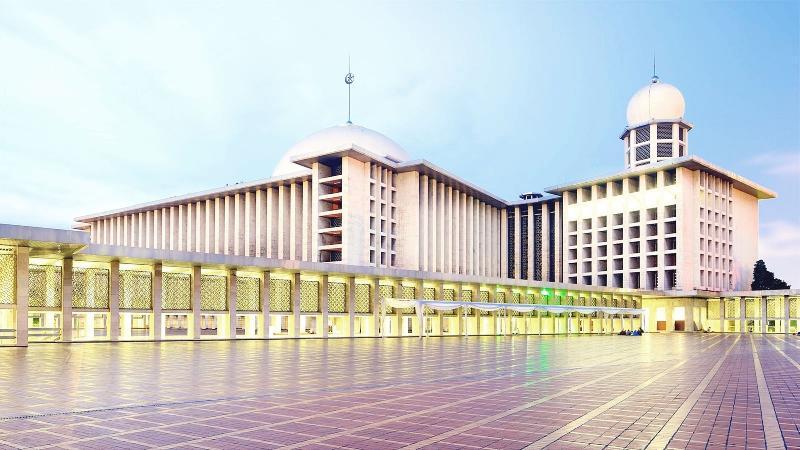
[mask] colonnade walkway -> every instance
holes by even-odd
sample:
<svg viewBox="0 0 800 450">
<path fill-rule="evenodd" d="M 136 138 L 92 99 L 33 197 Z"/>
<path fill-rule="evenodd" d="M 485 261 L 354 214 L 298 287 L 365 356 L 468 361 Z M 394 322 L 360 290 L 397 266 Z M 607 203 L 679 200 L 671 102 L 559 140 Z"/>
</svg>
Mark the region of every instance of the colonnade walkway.
<svg viewBox="0 0 800 450">
<path fill-rule="evenodd" d="M 674 333 L 636 336 L 529 336 L 409 339 L 376 339 L 108 343 L 41 345 L 0 349 L 0 448 L 169 448 L 242 449 L 283 448 L 430 449 L 653 448 L 800 448 L 800 337 L 777 335 L 688 334 Z"/>
</svg>

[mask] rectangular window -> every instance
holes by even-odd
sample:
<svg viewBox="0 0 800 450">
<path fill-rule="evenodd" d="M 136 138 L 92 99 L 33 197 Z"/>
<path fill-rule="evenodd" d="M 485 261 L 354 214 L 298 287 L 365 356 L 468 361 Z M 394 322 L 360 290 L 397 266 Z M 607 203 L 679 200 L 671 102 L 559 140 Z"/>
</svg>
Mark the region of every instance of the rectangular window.
<svg viewBox="0 0 800 450">
<path fill-rule="evenodd" d="M 657 139 L 672 139 L 672 123 L 665 123 L 663 124 L 657 124 Z"/>
<path fill-rule="evenodd" d="M 650 139 L 650 129 L 649 125 L 636 129 L 636 142 L 637 144 L 649 141 Z"/>
</svg>

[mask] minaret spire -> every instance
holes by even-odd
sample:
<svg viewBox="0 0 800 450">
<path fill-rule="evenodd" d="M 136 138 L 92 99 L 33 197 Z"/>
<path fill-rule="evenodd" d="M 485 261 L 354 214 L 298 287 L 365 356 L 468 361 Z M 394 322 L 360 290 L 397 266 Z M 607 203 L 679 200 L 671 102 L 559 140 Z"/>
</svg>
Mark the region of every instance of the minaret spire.
<svg viewBox="0 0 800 450">
<path fill-rule="evenodd" d="M 350 57 L 348 54 L 348 72 L 345 78 L 345 82 L 348 86 L 348 117 L 347 124 L 352 124 L 351 117 L 351 86 L 354 81 L 354 76 L 351 71 L 350 64 Z"/>
<path fill-rule="evenodd" d="M 653 71 L 652 82 L 655 83 L 659 82 L 659 79 L 657 75 L 656 68 L 656 56 L 654 51 L 653 58 Z"/>
</svg>

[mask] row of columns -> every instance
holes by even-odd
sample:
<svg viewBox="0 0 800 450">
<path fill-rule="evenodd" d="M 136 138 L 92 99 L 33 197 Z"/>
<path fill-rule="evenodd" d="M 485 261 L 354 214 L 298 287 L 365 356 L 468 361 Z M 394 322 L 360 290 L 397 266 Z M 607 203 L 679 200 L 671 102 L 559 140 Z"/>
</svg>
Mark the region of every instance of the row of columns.
<svg viewBox="0 0 800 450">
<path fill-rule="evenodd" d="M 747 320 L 759 320 L 761 327 L 761 333 L 766 335 L 767 329 L 767 324 L 769 319 L 780 320 L 784 320 L 784 334 L 789 334 L 790 296 L 784 295 L 782 296 L 741 297 L 736 297 L 739 301 L 739 329 L 740 333 L 744 333 L 746 329 Z M 767 299 L 770 297 L 782 297 L 783 301 L 783 317 L 767 317 Z M 746 298 L 760 298 L 760 317 L 756 318 L 750 318 L 746 317 Z M 720 298 L 719 305 L 719 328 L 720 332 L 725 332 L 725 327 L 726 321 L 731 319 L 727 318 L 725 303 L 730 298 Z"/>
</svg>

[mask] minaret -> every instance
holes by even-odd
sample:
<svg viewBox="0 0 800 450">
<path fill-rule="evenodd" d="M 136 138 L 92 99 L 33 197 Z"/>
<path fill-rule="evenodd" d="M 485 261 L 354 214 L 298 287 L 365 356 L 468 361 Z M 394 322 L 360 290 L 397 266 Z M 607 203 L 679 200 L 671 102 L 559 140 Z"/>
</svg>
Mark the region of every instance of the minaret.
<svg viewBox="0 0 800 450">
<path fill-rule="evenodd" d="M 650 82 L 631 97 L 627 107 L 627 126 L 620 137 L 624 141 L 626 170 L 668 159 L 687 155 L 688 132 L 693 126 L 684 120 L 685 102 L 682 93 L 673 85 L 661 82 L 655 72 Z"/>
</svg>

